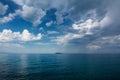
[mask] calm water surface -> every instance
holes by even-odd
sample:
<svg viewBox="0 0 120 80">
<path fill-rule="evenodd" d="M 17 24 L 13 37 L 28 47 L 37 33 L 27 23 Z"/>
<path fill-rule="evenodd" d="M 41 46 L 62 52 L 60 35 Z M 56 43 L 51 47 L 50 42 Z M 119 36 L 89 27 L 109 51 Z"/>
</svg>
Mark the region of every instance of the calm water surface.
<svg viewBox="0 0 120 80">
<path fill-rule="evenodd" d="M 21 54 L 0 54 L 0 80 L 120 80 L 120 55 L 118 54 L 31 54 L 27 55 Z"/>
</svg>

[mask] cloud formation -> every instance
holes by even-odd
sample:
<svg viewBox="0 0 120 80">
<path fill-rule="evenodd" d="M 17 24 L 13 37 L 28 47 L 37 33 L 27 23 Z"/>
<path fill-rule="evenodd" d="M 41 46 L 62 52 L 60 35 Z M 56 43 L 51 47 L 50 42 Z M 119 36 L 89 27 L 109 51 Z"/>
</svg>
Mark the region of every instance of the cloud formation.
<svg viewBox="0 0 120 80">
<path fill-rule="evenodd" d="M 84 0 L 79 1 L 75 0 L 65 0 L 67 1 L 62 0 L 58 1 L 60 0 L 45 0 L 43 1 L 39 0 L 35 1 L 33 0 L 29 0 L 25 1 L 23 0 L 17 1 L 19 0 L 13 0 L 14 2 L 20 6 L 21 6 L 22 9 L 19 9 L 19 15 L 24 19 L 31 22 L 32 23 L 34 23 L 32 24 L 36 26 L 39 25 L 41 23 L 41 19 L 46 15 L 47 10 L 51 9 L 52 8 L 58 9 L 57 10 L 55 14 L 56 16 L 56 20 L 57 24 L 62 24 L 64 22 L 64 18 L 66 17 L 62 16 L 66 13 L 70 14 L 68 15 L 69 17 L 67 18 L 71 18 L 73 21 L 77 21 L 85 15 L 87 15 L 89 11 L 90 12 L 92 10 L 96 10 L 96 16 L 98 16 L 102 14 L 105 15 L 103 14 L 106 10 L 107 11 L 109 4 L 110 6 L 111 0 L 110 1 L 109 3 L 103 0 L 102 1 L 96 0 L 92 0 L 90 1 L 86 0 L 82 1 Z M 104 6 L 104 10 L 103 8 Z M 90 7 L 87 7 L 88 6 Z"/>
<path fill-rule="evenodd" d="M 4 15 L 6 12 L 8 8 L 8 5 L 3 5 L 0 1 L 0 15 Z"/>
<path fill-rule="evenodd" d="M 15 48 L 24 48 L 24 46 L 20 44 L 14 43 L 0 43 L 0 47 L 3 46 L 1 47 L 8 48 L 12 47 Z"/>
<path fill-rule="evenodd" d="M 90 45 L 86 47 L 90 50 L 97 50 L 101 48 L 99 45 Z"/>
<path fill-rule="evenodd" d="M 84 35 L 70 33 L 68 33 L 65 35 L 57 37 L 55 40 L 52 40 L 56 42 L 59 44 L 67 44 L 70 40 L 80 38 L 84 37 L 82 36 Z"/>
<path fill-rule="evenodd" d="M 36 36 L 31 33 L 26 29 L 24 29 L 22 33 L 18 32 L 12 32 L 11 30 L 5 29 L 1 32 L 0 33 L 0 42 L 5 42 L 18 41 L 26 41 L 24 42 L 29 41 L 40 40 L 42 37 L 41 33 L 37 34 Z"/>
<path fill-rule="evenodd" d="M 59 32 L 55 31 L 47 31 L 48 35 L 55 34 L 59 34 Z"/>
<path fill-rule="evenodd" d="M 84 37 L 88 35 L 93 35 L 97 32 L 96 28 L 100 29 L 100 22 L 99 22 L 96 20 L 88 19 L 88 20 L 81 22 L 77 22 L 72 25 L 72 29 L 76 31 L 76 33 L 68 33 L 63 36 L 57 37 L 56 41 L 59 43 L 65 43 L 65 44 L 69 42 L 70 40 L 83 38 Z"/>
<path fill-rule="evenodd" d="M 46 25 L 48 27 L 52 25 L 53 23 L 53 21 L 49 21 L 51 22 L 47 22 Z"/>
<path fill-rule="evenodd" d="M 36 8 L 31 6 L 23 5 L 22 8 L 22 10 L 17 10 L 17 14 L 19 15 L 24 19 L 31 22 L 31 24 L 32 22 L 34 26 L 36 26 L 40 24 L 41 23 L 41 19 L 44 15 L 45 16 L 46 13 L 40 8 Z"/>
<path fill-rule="evenodd" d="M 8 16 L 3 16 L 5 17 L 0 18 L 0 23 L 6 23 L 13 20 L 17 14 L 15 13 L 9 13 Z"/>
<path fill-rule="evenodd" d="M 120 35 L 114 35 L 116 36 L 111 36 L 103 37 L 99 38 L 92 43 L 92 44 L 96 44 L 104 46 L 113 45 L 120 46 Z"/>
<path fill-rule="evenodd" d="M 1 1 L 0 5 L 1 9 L 0 16 L 0 25 L 6 26 L 7 25 L 13 26 L 17 24 L 13 22 L 17 22 L 22 26 L 23 32 L 15 32 L 13 28 L 11 29 L 14 31 L 9 30 L 11 27 L 7 27 L 7 30 L 3 28 L 1 29 L 4 30 L 0 33 L 1 39 L 0 37 L 0 42 L 21 41 L 32 41 L 41 40 L 42 42 L 41 37 L 42 37 L 41 33 L 44 34 L 43 42 L 51 43 L 52 42 L 56 44 L 68 44 L 65 49 L 69 50 L 70 46 L 74 48 L 74 46 L 78 47 L 73 50 L 74 51 L 79 51 L 80 48 L 86 51 L 87 50 L 97 50 L 115 48 L 115 49 L 119 48 L 120 40 L 119 42 L 120 28 L 119 30 L 120 22 L 119 23 L 120 19 L 118 16 L 120 16 L 120 12 L 119 8 L 120 2 L 119 0 L 108 0 L 110 1 L 102 0 L 12 0 L 9 2 L 13 2 L 14 7 L 19 7 L 17 8 L 10 8 L 10 5 L 5 3 L 3 4 Z M 35 26 L 37 27 L 23 27 L 28 25 L 31 26 Z M 37 33 L 37 35 L 33 34 L 31 33 Z M 30 32 L 28 30 L 33 31 L 34 32 Z M 13 20 L 15 19 L 16 21 Z M 22 24 L 19 23 L 24 23 Z"/>
</svg>

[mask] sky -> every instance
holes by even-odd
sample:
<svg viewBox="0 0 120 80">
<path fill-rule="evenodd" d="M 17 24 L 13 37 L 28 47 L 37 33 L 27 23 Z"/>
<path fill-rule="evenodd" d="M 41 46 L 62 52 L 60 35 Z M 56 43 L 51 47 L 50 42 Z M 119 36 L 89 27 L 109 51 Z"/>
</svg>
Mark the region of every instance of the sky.
<svg viewBox="0 0 120 80">
<path fill-rule="evenodd" d="M 120 3 L 120 0 L 67 0 L 0 0 L 0 52 L 19 53 L 53 53 L 57 52 L 70 53 L 120 53 L 120 11 L 119 7 Z"/>
</svg>

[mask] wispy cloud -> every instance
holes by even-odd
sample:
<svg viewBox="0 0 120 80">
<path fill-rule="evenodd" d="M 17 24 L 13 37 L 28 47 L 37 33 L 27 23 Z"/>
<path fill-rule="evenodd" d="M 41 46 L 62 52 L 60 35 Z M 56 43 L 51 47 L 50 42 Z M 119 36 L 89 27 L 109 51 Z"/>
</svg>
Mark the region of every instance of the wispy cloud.
<svg viewBox="0 0 120 80">
<path fill-rule="evenodd" d="M 53 21 L 49 21 L 51 22 L 47 22 L 46 25 L 48 27 L 52 25 L 53 23 Z"/>
<path fill-rule="evenodd" d="M 3 5 L 0 1 L 0 15 L 4 15 L 6 12 L 8 8 L 8 5 Z"/>
</svg>

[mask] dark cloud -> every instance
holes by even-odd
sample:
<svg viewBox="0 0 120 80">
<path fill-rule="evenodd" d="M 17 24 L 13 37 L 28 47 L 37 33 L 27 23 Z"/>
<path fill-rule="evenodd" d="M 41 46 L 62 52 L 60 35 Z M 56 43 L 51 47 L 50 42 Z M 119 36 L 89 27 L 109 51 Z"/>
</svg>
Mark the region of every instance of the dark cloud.
<svg viewBox="0 0 120 80">
<path fill-rule="evenodd" d="M 83 7 L 83 13 L 85 13 L 90 10 L 92 9 L 96 9 L 97 13 L 97 17 L 96 18 L 100 19 L 102 22 L 102 19 L 107 18 L 111 19 L 109 20 L 104 21 L 104 25 L 105 24 L 102 28 L 103 29 L 98 29 L 98 32 L 91 36 L 92 37 L 87 37 L 87 38 L 86 40 L 86 36 L 81 39 L 73 40 L 73 41 L 76 45 L 78 44 L 82 46 L 86 46 L 85 45 L 87 46 L 89 44 L 101 46 L 102 48 L 97 51 L 102 52 L 113 52 L 118 53 L 120 50 L 119 51 L 120 47 L 120 41 L 118 38 L 117 42 L 114 38 L 115 36 L 120 34 L 120 28 L 119 30 L 120 24 L 120 18 L 117 16 L 120 16 L 120 12 L 119 8 L 120 2 L 119 0 L 115 0 L 114 2 L 111 0 L 108 1 L 110 2 L 106 1 L 101 1 L 93 0 L 92 6 L 91 4 L 88 4 L 87 8 Z M 79 18 L 80 20 L 79 15 L 81 16 L 82 15 L 82 16 L 85 14 L 82 14 L 81 5 L 78 3 L 79 5 L 76 4 L 76 6 L 79 6 L 78 8 L 76 7 L 75 11 L 74 9 L 73 11 L 74 15 L 73 14 L 73 18 L 77 19 L 77 17 L 79 21 Z M 110 37 L 112 38 L 109 38 L 109 40 L 105 42 L 106 41 L 99 39 L 103 37 L 107 38 Z M 94 44 L 91 44 L 95 42 L 96 43 L 96 40 L 99 40 L 100 43 Z M 111 40 L 115 41 L 114 42 L 114 44 L 109 42 Z M 86 0 L 86 1 L 90 2 L 87 0 Z M 103 43 L 105 44 L 100 44 Z M 100 25 L 99 27 L 101 27 Z"/>
<path fill-rule="evenodd" d="M 87 13 L 89 11 L 95 9 L 96 11 L 100 11 L 96 13 L 99 13 L 96 15 L 100 15 L 104 13 L 106 9 L 106 5 L 107 7 L 105 0 L 81 0 L 77 1 L 79 0 L 74 0 L 73 2 L 72 0 L 72 4 L 71 2 L 69 6 L 72 6 L 70 7 L 74 9 L 71 9 L 70 14 L 71 17 L 76 20 L 79 20 L 80 18 L 81 17 Z"/>
<path fill-rule="evenodd" d="M 104 28 L 103 28 L 101 32 L 102 32 L 101 35 L 104 36 L 102 35 L 107 36 L 111 36 L 120 34 L 120 28 L 119 30 L 120 24 L 119 20 L 120 22 L 120 18 L 117 16 L 120 16 L 120 12 L 119 8 L 120 2 L 119 0 L 115 0 L 114 2 L 110 3 L 110 4 L 107 11 L 106 16 L 109 16 L 111 20 L 111 22 Z"/>
</svg>

